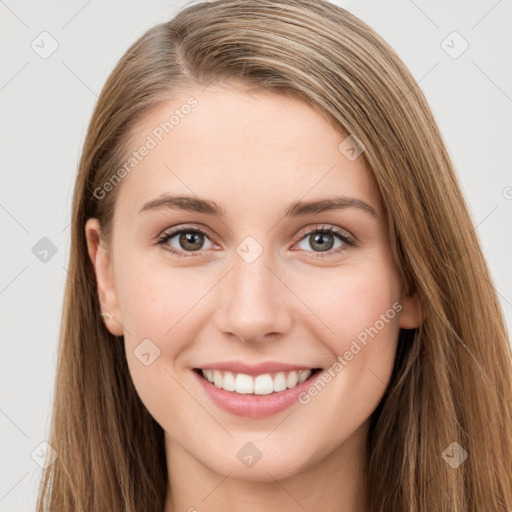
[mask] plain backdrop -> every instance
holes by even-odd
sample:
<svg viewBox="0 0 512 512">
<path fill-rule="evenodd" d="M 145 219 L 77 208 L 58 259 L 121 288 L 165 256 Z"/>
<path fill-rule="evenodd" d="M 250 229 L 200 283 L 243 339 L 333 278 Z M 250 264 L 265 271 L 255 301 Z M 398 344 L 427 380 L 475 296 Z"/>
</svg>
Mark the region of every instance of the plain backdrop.
<svg viewBox="0 0 512 512">
<path fill-rule="evenodd" d="M 69 249 L 69 225 L 71 201 L 78 160 L 95 101 L 110 71 L 129 45 L 151 26 L 167 20 L 188 3 L 183 1 L 71 0 L 65 2 L 0 0 L 0 174 L 0 210 L 2 261 L 0 268 L 0 308 L 2 314 L 0 360 L 0 512 L 24 512 L 34 510 L 41 470 L 33 455 L 43 450 L 48 433 L 55 373 L 59 326 Z M 512 145 L 512 0 L 478 0 L 466 1 L 426 0 L 341 0 L 336 2 L 368 23 L 396 50 L 413 74 L 430 103 L 458 173 L 495 282 L 510 332 L 512 324 L 512 178 L 510 149 Z"/>
</svg>

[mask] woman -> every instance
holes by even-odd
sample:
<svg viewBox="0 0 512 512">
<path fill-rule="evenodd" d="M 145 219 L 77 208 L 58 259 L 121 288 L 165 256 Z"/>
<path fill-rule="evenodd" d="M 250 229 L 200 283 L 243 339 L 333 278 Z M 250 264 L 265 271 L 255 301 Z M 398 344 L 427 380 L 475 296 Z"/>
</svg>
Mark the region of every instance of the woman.
<svg viewBox="0 0 512 512">
<path fill-rule="evenodd" d="M 449 156 L 425 98 L 398 56 L 373 30 L 345 10 L 320 0 L 221 0 L 192 5 L 170 21 L 148 30 L 124 55 L 105 84 L 89 126 L 77 177 L 73 205 L 72 242 L 65 301 L 50 444 L 59 455 L 42 480 L 38 511 L 292 510 L 497 512 L 512 507 L 511 355 L 501 310 Z"/>
</svg>

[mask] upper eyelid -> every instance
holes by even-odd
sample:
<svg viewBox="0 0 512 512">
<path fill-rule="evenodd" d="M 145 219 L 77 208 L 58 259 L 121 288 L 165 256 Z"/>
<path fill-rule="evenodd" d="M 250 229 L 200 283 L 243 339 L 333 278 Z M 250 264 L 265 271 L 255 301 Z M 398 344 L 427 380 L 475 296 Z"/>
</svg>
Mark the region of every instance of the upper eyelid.
<svg viewBox="0 0 512 512">
<path fill-rule="evenodd" d="M 158 236 L 158 240 L 168 236 L 173 237 L 181 232 L 188 231 L 192 232 L 195 231 L 201 232 L 208 236 L 209 238 L 214 240 L 217 237 L 210 235 L 211 231 L 207 228 L 202 225 L 190 226 L 185 224 L 186 225 L 178 225 L 178 226 L 166 229 Z"/>
<path fill-rule="evenodd" d="M 299 242 L 305 237 L 316 231 L 329 230 L 333 230 L 333 235 L 340 237 L 344 235 L 355 244 L 358 242 L 357 238 L 344 228 L 330 224 L 322 223 L 314 224 L 301 229 L 298 233 L 298 238 L 295 243 Z M 159 235 L 158 239 L 162 239 L 167 237 L 172 238 L 177 234 L 184 231 L 197 231 L 202 232 L 209 237 L 213 243 L 217 243 L 215 236 L 210 235 L 210 230 L 201 224 L 192 225 L 185 224 L 164 230 L 161 235 Z"/>
</svg>

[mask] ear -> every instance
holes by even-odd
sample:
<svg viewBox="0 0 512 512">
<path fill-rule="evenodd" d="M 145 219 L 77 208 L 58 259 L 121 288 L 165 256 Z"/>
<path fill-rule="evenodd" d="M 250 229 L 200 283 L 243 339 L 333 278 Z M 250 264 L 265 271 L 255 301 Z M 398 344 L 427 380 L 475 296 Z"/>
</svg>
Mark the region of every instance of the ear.
<svg viewBox="0 0 512 512">
<path fill-rule="evenodd" d="M 92 262 L 95 271 L 99 301 L 101 306 L 101 311 L 97 311 L 99 316 L 101 312 L 109 313 L 113 316 L 105 319 L 105 324 L 110 333 L 116 336 L 120 336 L 124 335 L 117 294 L 115 289 L 112 269 L 111 264 L 111 255 L 107 250 L 103 241 L 101 229 L 98 219 L 91 218 L 86 221 L 85 232 L 89 256 Z"/>
<path fill-rule="evenodd" d="M 421 324 L 422 320 L 422 316 L 419 302 L 418 298 L 416 294 L 412 294 L 410 295 L 403 295 L 400 302 L 402 306 L 402 310 L 400 311 L 399 324 L 400 328 L 407 329 L 412 329 L 416 328 Z"/>
</svg>

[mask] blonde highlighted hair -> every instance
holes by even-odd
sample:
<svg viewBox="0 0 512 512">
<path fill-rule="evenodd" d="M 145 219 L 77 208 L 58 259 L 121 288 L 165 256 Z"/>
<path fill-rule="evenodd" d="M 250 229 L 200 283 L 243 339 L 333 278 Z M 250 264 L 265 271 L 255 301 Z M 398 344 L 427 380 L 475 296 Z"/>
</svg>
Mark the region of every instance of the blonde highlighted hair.
<svg viewBox="0 0 512 512">
<path fill-rule="evenodd" d="M 392 378 L 381 402 L 372 415 L 368 440 L 367 511 L 375 512 L 497 512 L 512 508 L 512 378 L 511 352 L 501 308 L 449 155 L 425 97 L 412 76 L 393 49 L 366 24 L 342 8 L 320 0 L 220 0 L 190 5 L 169 22 L 154 26 L 128 49 L 109 77 L 98 100 L 87 132 L 74 189 L 70 257 L 63 310 L 50 441 L 59 458 L 43 473 L 37 508 L 38 512 L 156 512 L 164 509 L 168 481 L 163 430 L 145 409 L 132 383 L 121 340 L 110 334 L 101 321 L 94 269 L 88 256 L 84 228 L 87 218 L 98 217 L 106 239 L 110 236 L 114 207 L 122 182 L 100 200 L 94 194 L 122 165 L 130 148 L 131 134 L 142 116 L 180 90 L 231 82 L 256 90 L 292 95 L 315 107 L 337 128 L 356 136 L 366 149 L 361 155 L 383 199 L 395 261 L 410 292 L 418 295 L 424 319 L 419 329 L 401 331 Z M 446 463 L 441 454 L 455 441 L 470 455 L 456 470 Z"/>
</svg>

